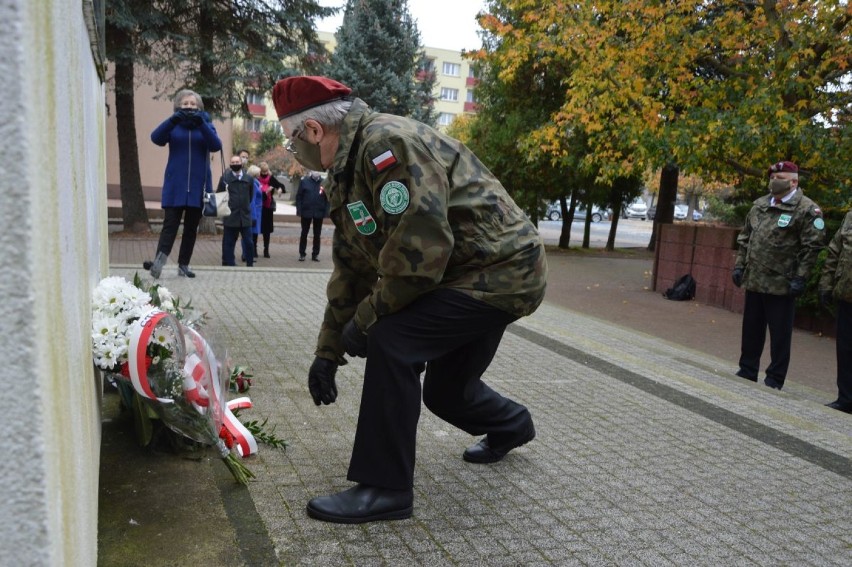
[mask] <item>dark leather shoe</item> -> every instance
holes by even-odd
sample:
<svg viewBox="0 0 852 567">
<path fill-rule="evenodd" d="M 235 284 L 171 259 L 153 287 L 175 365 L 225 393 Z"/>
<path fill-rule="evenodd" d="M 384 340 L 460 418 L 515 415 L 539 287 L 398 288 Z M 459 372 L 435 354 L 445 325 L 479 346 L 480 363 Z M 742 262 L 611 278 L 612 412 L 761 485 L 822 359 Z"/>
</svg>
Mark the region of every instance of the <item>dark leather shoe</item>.
<svg viewBox="0 0 852 567">
<path fill-rule="evenodd" d="M 413 490 L 394 490 L 359 484 L 351 488 L 335 494 L 313 498 L 307 503 L 307 512 L 310 517 L 328 522 L 350 524 L 356 524 L 384 520 L 399 520 L 411 517 L 413 509 Z"/>
<path fill-rule="evenodd" d="M 843 412 L 852 414 L 852 402 L 843 402 L 839 400 L 835 401 L 824 405 L 824 406 Z"/>
<path fill-rule="evenodd" d="M 769 387 L 777 390 L 781 390 L 783 386 L 783 382 L 778 381 L 774 378 L 767 376 L 764 380 L 764 384 Z"/>
<path fill-rule="evenodd" d="M 489 436 L 484 437 L 476 444 L 466 449 L 463 454 L 463 460 L 473 463 L 486 464 L 497 462 L 503 459 L 508 452 L 529 442 L 535 438 L 535 430 L 531 419 L 527 426 L 519 433 L 505 440 L 495 440 L 493 444 L 489 442 Z"/>
<path fill-rule="evenodd" d="M 735 374 L 739 377 L 749 380 L 753 382 L 757 382 L 757 376 L 751 376 L 745 373 L 745 371 L 741 369 L 739 369 Z"/>
<path fill-rule="evenodd" d="M 143 262 L 143 269 L 147 270 L 146 271 L 150 270 L 153 265 L 153 262 L 149 260 L 147 260 Z"/>
<path fill-rule="evenodd" d="M 301 262 L 305 261 L 305 257 L 306 256 L 302 255 L 299 257 L 299 261 Z"/>
<path fill-rule="evenodd" d="M 178 270 L 178 275 L 187 277 L 192 278 L 196 277 L 194 272 L 186 265 L 179 265 Z"/>
<path fill-rule="evenodd" d="M 318 257 L 319 256 L 312 256 L 312 261 L 317 262 L 319 262 L 320 261 Z"/>
</svg>

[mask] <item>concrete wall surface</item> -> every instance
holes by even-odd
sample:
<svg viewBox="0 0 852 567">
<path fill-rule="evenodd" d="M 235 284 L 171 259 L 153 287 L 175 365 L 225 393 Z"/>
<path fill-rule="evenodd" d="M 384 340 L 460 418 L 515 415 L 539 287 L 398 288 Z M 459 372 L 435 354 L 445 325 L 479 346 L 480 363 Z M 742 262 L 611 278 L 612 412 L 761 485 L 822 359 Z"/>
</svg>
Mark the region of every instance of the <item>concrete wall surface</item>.
<svg viewBox="0 0 852 567">
<path fill-rule="evenodd" d="M 105 157 L 104 84 L 97 70 L 103 66 L 99 23 L 103 4 L 98 0 L 7 0 L 0 4 L 0 16 L 6 27 L 0 38 L 0 95 L 5 103 L 0 110 L 0 128 L 5 150 L 0 205 L 7 222 L 0 236 L 4 268 L 0 273 L 0 324 L 3 394 L 0 398 L 0 421 L 6 442 L 0 487 L 0 564 L 43 566 L 96 565 L 101 384 L 93 369 L 90 338 L 92 289 L 108 270 Z"/>
</svg>

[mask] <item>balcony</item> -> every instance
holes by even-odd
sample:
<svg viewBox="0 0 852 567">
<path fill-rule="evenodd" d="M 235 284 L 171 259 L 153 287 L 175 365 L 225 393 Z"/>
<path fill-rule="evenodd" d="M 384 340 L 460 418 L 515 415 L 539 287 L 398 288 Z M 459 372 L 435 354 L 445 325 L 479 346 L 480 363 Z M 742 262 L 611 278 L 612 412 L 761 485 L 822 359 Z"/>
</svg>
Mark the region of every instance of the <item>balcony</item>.
<svg viewBox="0 0 852 567">
<path fill-rule="evenodd" d="M 247 103 L 248 112 L 254 116 L 266 116 L 266 106 L 263 104 L 255 104 Z"/>
<path fill-rule="evenodd" d="M 478 104 L 475 102 L 465 102 L 464 105 L 464 112 L 469 113 L 474 113 L 478 112 Z"/>
<path fill-rule="evenodd" d="M 471 88 L 471 87 L 475 87 L 478 83 L 479 81 L 476 77 L 472 77 L 468 76 L 466 79 L 466 87 Z"/>
</svg>

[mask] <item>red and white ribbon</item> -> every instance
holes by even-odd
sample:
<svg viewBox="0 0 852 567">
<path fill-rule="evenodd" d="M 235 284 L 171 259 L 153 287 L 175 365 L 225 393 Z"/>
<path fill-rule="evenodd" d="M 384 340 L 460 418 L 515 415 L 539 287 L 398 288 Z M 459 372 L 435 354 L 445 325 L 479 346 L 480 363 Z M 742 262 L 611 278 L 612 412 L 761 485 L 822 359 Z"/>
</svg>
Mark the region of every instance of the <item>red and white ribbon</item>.
<svg viewBox="0 0 852 567">
<path fill-rule="evenodd" d="M 156 327 L 159 322 L 170 315 L 164 311 L 153 310 L 134 323 L 130 339 L 128 358 L 128 368 L 132 384 L 137 393 L 148 399 L 152 399 L 164 404 L 175 403 L 172 399 L 157 397 L 151 389 L 148 377 L 148 368 L 146 360 L 147 352 L 147 346 Z"/>
<path fill-rule="evenodd" d="M 213 351 L 207 341 L 196 330 L 184 326 L 172 319 L 172 327 L 177 334 L 174 341 L 183 346 L 185 340 L 190 341 L 195 350 L 187 355 L 184 362 L 184 395 L 201 415 L 213 410 L 214 425 L 220 423 L 233 438 L 240 456 L 245 457 L 258 452 L 257 442 L 251 432 L 237 419 L 232 410 L 252 407 L 251 401 L 247 396 L 225 402 L 218 373 L 222 371 Z M 157 397 L 150 387 L 146 357 L 148 344 L 158 324 L 166 318 L 173 318 L 171 314 L 158 310 L 152 310 L 134 324 L 130 339 L 128 364 L 131 381 L 135 390 L 142 396 L 166 404 L 174 403 L 173 399 Z"/>
</svg>

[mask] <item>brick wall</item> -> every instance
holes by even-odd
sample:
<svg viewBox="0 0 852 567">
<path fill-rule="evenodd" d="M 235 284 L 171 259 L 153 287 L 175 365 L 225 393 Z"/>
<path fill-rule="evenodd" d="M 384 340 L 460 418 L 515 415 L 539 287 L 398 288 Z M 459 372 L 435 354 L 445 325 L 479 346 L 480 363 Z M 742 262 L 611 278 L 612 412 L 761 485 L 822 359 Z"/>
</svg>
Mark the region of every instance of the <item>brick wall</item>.
<svg viewBox="0 0 852 567">
<path fill-rule="evenodd" d="M 654 289 L 661 291 L 668 289 L 682 275 L 691 273 L 696 281 L 696 300 L 707 304 L 725 308 L 738 313 L 743 312 L 744 298 L 744 291 L 734 286 L 730 277 L 734 265 L 736 252 L 736 238 L 739 232 L 737 228 L 684 224 L 659 224 L 654 273 Z"/>
</svg>

